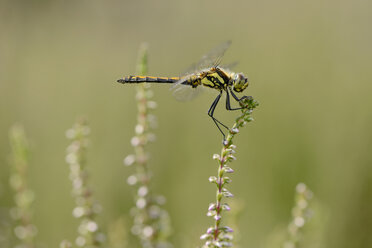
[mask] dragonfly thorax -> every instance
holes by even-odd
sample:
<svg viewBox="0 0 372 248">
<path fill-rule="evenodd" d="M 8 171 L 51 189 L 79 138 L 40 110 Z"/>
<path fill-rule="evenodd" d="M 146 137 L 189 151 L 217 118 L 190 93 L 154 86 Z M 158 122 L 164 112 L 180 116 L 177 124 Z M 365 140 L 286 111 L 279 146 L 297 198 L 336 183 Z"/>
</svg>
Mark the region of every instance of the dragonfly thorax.
<svg viewBox="0 0 372 248">
<path fill-rule="evenodd" d="M 233 90 L 237 92 L 241 92 L 245 90 L 248 86 L 249 85 L 248 78 L 243 75 L 245 74 L 241 73 L 236 73 L 233 77 L 233 83 L 232 81 Z"/>
</svg>

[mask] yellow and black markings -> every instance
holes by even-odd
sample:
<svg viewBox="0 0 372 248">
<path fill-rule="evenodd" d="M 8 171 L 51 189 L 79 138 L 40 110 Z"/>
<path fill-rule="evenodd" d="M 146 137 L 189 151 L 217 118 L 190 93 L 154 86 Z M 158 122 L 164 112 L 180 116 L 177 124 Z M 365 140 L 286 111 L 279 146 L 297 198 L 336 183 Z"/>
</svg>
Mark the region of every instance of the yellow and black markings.
<svg viewBox="0 0 372 248">
<path fill-rule="evenodd" d="M 146 82 L 155 83 L 172 83 L 176 82 L 181 79 L 178 77 L 162 77 L 144 76 L 129 76 L 127 77 L 122 78 L 124 79 L 119 79 L 118 82 L 123 83 L 142 83 Z"/>
</svg>

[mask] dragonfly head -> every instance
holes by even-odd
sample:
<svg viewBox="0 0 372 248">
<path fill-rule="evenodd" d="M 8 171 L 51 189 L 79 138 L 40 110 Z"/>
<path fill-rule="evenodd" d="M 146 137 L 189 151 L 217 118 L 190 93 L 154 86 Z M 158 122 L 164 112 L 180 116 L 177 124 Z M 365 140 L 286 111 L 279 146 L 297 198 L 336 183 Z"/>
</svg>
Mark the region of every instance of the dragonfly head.
<svg viewBox="0 0 372 248">
<path fill-rule="evenodd" d="M 245 90 L 248 86 L 249 85 L 248 78 L 243 75 L 243 73 L 238 73 L 234 75 L 233 80 L 233 90 L 236 92 L 241 92 Z"/>
</svg>

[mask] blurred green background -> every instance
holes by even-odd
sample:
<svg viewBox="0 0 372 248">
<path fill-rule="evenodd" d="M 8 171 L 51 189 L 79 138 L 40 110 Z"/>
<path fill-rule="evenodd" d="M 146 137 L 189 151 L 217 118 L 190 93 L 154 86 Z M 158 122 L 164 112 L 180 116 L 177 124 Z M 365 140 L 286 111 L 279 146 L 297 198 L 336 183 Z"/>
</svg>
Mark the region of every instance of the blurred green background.
<svg viewBox="0 0 372 248">
<path fill-rule="evenodd" d="M 71 213 L 74 203 L 70 195 L 71 188 L 64 156 L 68 142 L 64 134 L 80 115 L 87 116 L 92 130 L 89 165 L 95 196 L 104 209 L 98 222 L 104 228 L 121 216 L 126 216 L 129 229 L 131 221 L 128 212 L 132 205 L 132 191 L 125 181 L 134 169 L 122 166 L 122 159 L 134 150 L 130 145 L 136 119 L 135 86 L 114 83 L 118 78 L 134 73 L 140 42 L 147 41 L 149 45 L 149 74 L 164 76 L 176 76 L 211 48 L 226 40 L 232 40 L 233 44 L 224 57 L 224 62 L 240 61 L 235 70 L 247 74 L 251 83 L 246 92 L 261 103 L 254 113 L 255 121 L 244 128 L 235 140 L 238 160 L 231 165 L 235 171 L 230 189 L 244 205 L 240 218 L 241 247 L 264 247 L 276 228 L 286 225 L 290 219 L 295 185 L 302 181 L 311 188 L 320 207 L 314 218 L 318 223 L 319 240 L 309 247 L 372 247 L 372 99 L 372 60 L 372 2 L 363 0 L 315 1 L 274 0 L 224 1 L 217 0 L 103 1 L 94 0 L 66 1 L 31 0 L 23 1 L 0 0 L 0 198 L 2 210 L 13 206 L 12 195 L 8 185 L 10 151 L 7 132 L 13 123 L 23 123 L 32 146 L 31 168 L 29 174 L 30 187 L 35 191 L 34 221 L 39 230 L 37 242 L 55 248 L 63 238 L 75 239 L 77 221 L 72 218 Z M 198 239 L 212 221 L 205 216 L 209 202 L 214 201 L 215 189 L 208 181 L 208 177 L 217 173 L 216 164 L 211 155 L 220 151 L 221 136 L 206 113 L 216 93 L 207 93 L 191 102 L 176 102 L 166 85 L 153 87 L 158 107 L 155 112 L 158 122 L 156 143 L 149 146 L 155 191 L 166 196 L 174 232 L 172 239 L 176 247 L 193 247 L 201 243 Z M 215 114 L 230 126 L 237 113 L 227 113 L 222 103 Z"/>
</svg>

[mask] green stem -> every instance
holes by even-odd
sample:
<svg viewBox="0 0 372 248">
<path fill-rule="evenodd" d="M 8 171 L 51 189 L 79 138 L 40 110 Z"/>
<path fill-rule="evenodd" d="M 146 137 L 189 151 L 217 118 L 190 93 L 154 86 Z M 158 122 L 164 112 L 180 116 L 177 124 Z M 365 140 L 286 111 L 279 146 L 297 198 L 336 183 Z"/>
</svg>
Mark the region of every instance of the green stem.
<svg viewBox="0 0 372 248">
<path fill-rule="evenodd" d="M 215 154 L 213 158 L 217 160 L 219 165 L 217 177 L 210 177 L 210 182 L 217 184 L 216 202 L 210 204 L 207 214 L 215 219 L 214 226 L 208 229 L 206 233 L 201 236 L 201 239 L 207 240 L 202 248 L 227 247 L 231 246 L 232 235 L 228 234 L 234 230 L 226 226 L 221 226 L 222 220 L 222 214 L 223 210 L 230 210 L 230 207 L 226 203 L 222 203 L 223 197 L 229 198 L 234 196 L 225 187 L 225 185 L 230 183 L 230 178 L 226 177 L 224 173 L 231 173 L 234 171 L 226 165 L 235 159 L 234 155 L 236 146 L 232 142 L 235 135 L 239 132 L 239 128 L 243 127 L 246 123 L 252 121 L 251 114 L 254 108 L 258 107 L 258 103 L 251 97 L 244 97 L 240 102 L 242 114 L 237 118 L 232 128 L 223 143 L 220 155 Z"/>
</svg>

